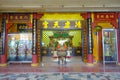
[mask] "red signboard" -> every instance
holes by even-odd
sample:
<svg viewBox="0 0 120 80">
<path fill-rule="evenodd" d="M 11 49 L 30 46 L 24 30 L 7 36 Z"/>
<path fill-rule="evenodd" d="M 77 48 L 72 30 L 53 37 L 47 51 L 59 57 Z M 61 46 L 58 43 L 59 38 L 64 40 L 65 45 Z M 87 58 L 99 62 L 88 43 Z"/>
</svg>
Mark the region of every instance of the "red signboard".
<svg viewBox="0 0 120 80">
<path fill-rule="evenodd" d="M 9 14 L 8 18 L 9 22 L 28 22 L 30 19 L 30 14 L 23 14 L 17 13 L 19 14 L 15 13 L 17 14 Z"/>
<path fill-rule="evenodd" d="M 106 22 L 111 21 L 109 22 L 114 21 L 116 21 L 117 17 L 116 13 L 95 13 L 94 16 L 94 21 L 98 21 L 96 22 L 102 21 Z"/>
</svg>

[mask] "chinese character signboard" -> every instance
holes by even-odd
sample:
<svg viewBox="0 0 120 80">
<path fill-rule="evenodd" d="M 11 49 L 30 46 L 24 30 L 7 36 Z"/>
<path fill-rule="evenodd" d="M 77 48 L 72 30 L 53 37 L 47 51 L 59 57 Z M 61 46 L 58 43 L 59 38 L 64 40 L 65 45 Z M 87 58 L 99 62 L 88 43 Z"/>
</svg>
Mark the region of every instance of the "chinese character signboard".
<svg viewBox="0 0 120 80">
<path fill-rule="evenodd" d="M 116 15 L 115 13 L 95 13 L 94 16 L 94 21 L 106 21 L 104 22 L 112 21 L 116 21 L 117 16 Z"/>
<path fill-rule="evenodd" d="M 82 28 L 81 21 L 77 20 L 67 20 L 65 21 L 61 20 L 59 21 L 55 20 L 57 21 L 50 20 L 52 21 L 48 20 L 50 21 L 45 20 L 47 21 L 41 21 L 41 25 L 43 29 L 76 29 L 74 28 L 78 29 L 79 28 L 80 30 L 81 26 Z"/>
<path fill-rule="evenodd" d="M 19 14 L 15 13 L 17 14 L 9 14 L 8 20 L 10 21 L 8 22 L 26 22 L 30 21 L 30 14 Z"/>
</svg>

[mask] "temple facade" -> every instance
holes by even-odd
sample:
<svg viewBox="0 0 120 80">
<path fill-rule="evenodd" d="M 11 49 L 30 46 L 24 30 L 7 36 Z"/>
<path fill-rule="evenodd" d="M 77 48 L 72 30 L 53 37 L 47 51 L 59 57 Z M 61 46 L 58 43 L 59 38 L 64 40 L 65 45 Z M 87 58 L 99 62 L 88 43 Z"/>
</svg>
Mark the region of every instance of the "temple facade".
<svg viewBox="0 0 120 80">
<path fill-rule="evenodd" d="M 76 56 L 80 56 L 83 62 L 86 63 L 93 65 L 96 63 L 109 63 L 114 62 L 119 65 L 120 65 L 120 12 L 59 12 L 42 12 L 37 13 L 33 12 L 34 13 L 0 13 L 0 45 L 0 66 L 7 66 L 8 63 L 30 63 L 32 67 L 33 66 L 37 66 L 42 63 L 43 59 L 43 56 L 49 56 L 53 58 L 57 58 L 57 54 L 55 53 L 60 44 L 62 47 L 65 43 L 65 48 L 67 49 L 67 53 L 66 57 L 69 61 L 72 57 Z"/>
</svg>

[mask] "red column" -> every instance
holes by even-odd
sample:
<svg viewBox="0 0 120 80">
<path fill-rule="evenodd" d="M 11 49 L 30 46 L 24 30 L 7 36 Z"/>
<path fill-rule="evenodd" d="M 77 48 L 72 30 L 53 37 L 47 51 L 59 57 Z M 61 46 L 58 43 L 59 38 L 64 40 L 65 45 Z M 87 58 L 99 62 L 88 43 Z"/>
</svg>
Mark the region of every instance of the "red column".
<svg viewBox="0 0 120 80">
<path fill-rule="evenodd" d="M 118 63 L 120 66 L 120 12 L 118 15 L 118 28 L 117 32 L 118 36 L 117 35 L 118 39 Z"/>
<path fill-rule="evenodd" d="M 88 52 L 87 59 L 88 57 L 87 61 L 88 59 L 88 63 L 93 64 L 93 53 L 91 52 L 90 54 L 89 51 Z M 89 11 L 87 14 L 87 19 L 90 19 L 91 17 L 91 13 Z M 91 25 L 93 24 L 88 22 L 88 28 L 89 28 L 89 23 Z M 87 48 L 89 49 L 89 47 Z M 91 27 L 92 29 L 92 26 Z M 88 32 L 88 34 L 89 34 L 89 33 Z M 91 34 L 92 36 L 92 33 Z M 89 40 L 88 41 L 89 43 Z M 89 29 L 88 29 L 88 30 L 89 30 Z"/>
<path fill-rule="evenodd" d="M 32 57 L 32 62 L 31 66 L 38 66 L 39 65 L 38 60 L 38 55 L 37 54 L 33 54 Z"/>
<path fill-rule="evenodd" d="M 88 54 L 88 58 L 87 56 L 88 60 L 88 63 L 93 63 L 93 54 Z"/>
<path fill-rule="evenodd" d="M 5 54 L 1 55 L 0 56 L 0 66 L 7 66 L 7 58 Z"/>
<path fill-rule="evenodd" d="M 37 56 L 38 52 L 37 54 L 37 48 L 36 50 L 37 46 L 37 42 L 36 44 L 37 40 L 38 39 L 34 39 L 38 37 L 34 37 L 38 34 L 36 33 L 37 29 L 36 31 L 37 25 L 37 19 L 36 18 L 37 14 L 33 14 L 33 23 L 31 24 L 33 24 L 32 28 L 33 30 L 33 34 L 32 32 L 33 36 L 32 34 L 33 38 L 33 46 L 34 46 L 32 50 L 33 50 L 33 51 L 32 55 L 33 53 L 32 58 L 32 62 L 31 66 L 38 66 L 38 54 Z"/>
<path fill-rule="evenodd" d="M 40 55 L 39 57 L 40 53 L 39 55 L 37 50 L 37 48 L 36 50 L 34 54 L 33 52 L 32 58 L 32 62 L 31 66 L 38 66 L 39 65 L 39 61 Z M 36 20 L 36 22 L 31 24 L 35 24 L 34 25 L 36 28 L 37 29 L 37 20 L 41 18 L 43 15 L 44 14 L 34 13 L 33 15 L 33 19 Z M 36 39 L 36 49 L 37 47 L 37 43 L 38 45 L 37 41 L 38 43 L 37 39 Z M 36 32 L 36 37 L 37 38 L 37 34 Z M 37 30 L 35 31 L 37 32 Z M 40 43 L 39 42 L 39 44 L 40 44 Z"/>
<path fill-rule="evenodd" d="M 99 52 L 99 56 L 98 54 L 99 57 L 99 60 L 102 61 L 103 61 L 103 53 L 102 44 L 103 46 L 102 41 L 102 30 L 98 32 L 98 44 L 99 48 L 98 46 L 99 50 L 98 48 Z"/>
<path fill-rule="evenodd" d="M 3 29 L 5 30 L 5 36 L 3 36 L 5 40 L 3 44 L 4 44 L 3 48 L 4 46 L 3 50 L 4 49 L 3 51 L 5 52 L 1 55 L 0 56 L 0 66 L 7 66 L 7 28 L 7 24 L 6 26 L 5 25 L 3 26 L 6 27 L 6 28 Z"/>
</svg>

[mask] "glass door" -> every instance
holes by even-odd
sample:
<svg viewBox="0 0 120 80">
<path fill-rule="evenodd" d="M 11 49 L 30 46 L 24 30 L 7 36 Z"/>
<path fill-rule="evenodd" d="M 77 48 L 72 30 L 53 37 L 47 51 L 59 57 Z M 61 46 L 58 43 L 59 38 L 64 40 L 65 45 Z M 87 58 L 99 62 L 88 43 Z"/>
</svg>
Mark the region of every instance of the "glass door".
<svg viewBox="0 0 120 80">
<path fill-rule="evenodd" d="M 104 63 L 109 63 L 116 62 L 117 64 L 118 60 L 117 57 L 118 53 L 117 40 L 117 36 L 116 29 L 102 29 L 102 34 L 103 38 L 102 36 L 103 48 L 103 63 L 106 64 Z"/>
<path fill-rule="evenodd" d="M 30 62 L 31 64 L 32 58 L 32 33 L 17 33 L 19 34 L 15 33 L 17 34 L 13 33 L 15 34 L 8 34 L 8 59 L 9 63 L 17 62 L 18 63 L 19 62 L 26 63 Z"/>
</svg>

